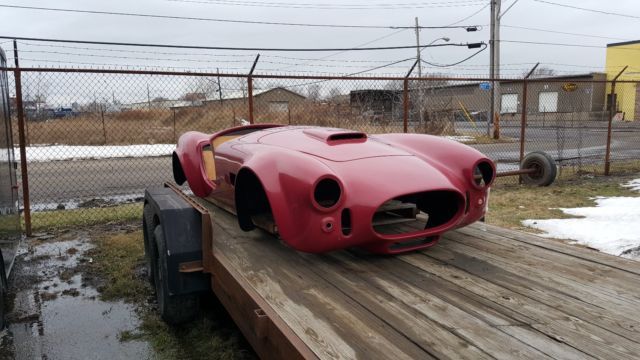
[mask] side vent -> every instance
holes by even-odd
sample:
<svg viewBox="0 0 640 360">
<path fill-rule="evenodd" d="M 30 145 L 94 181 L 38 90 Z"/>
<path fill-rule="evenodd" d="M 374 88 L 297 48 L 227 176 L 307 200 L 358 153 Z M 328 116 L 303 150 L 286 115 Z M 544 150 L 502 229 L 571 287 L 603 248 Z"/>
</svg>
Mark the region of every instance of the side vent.
<svg viewBox="0 0 640 360">
<path fill-rule="evenodd" d="M 352 226 L 351 221 L 351 213 L 350 209 L 346 208 L 342 210 L 341 217 L 341 222 L 342 234 L 346 236 L 351 234 L 351 230 Z"/>
</svg>

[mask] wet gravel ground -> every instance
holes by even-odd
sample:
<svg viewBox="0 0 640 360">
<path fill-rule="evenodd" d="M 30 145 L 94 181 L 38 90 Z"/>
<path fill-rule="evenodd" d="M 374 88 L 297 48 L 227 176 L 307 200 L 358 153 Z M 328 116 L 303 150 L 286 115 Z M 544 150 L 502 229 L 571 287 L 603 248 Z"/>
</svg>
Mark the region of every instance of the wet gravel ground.
<svg viewBox="0 0 640 360">
<path fill-rule="evenodd" d="M 139 340 L 119 341 L 119 334 L 136 329 L 140 323 L 133 306 L 122 302 L 107 302 L 100 300 L 95 280 L 89 272 L 83 272 L 83 267 L 93 261 L 87 253 L 93 247 L 89 232 L 77 230 L 58 234 L 41 234 L 22 243 L 10 280 L 8 329 L 0 332 L 0 359 L 146 359 L 155 357 L 148 343 Z"/>
</svg>

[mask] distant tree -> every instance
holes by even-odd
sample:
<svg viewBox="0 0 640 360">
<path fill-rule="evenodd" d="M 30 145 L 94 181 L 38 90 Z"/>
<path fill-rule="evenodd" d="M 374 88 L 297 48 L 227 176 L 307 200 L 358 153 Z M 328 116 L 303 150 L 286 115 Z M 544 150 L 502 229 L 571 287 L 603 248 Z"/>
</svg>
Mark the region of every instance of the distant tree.
<svg viewBox="0 0 640 360">
<path fill-rule="evenodd" d="M 307 87 L 307 98 L 313 101 L 317 101 L 320 99 L 321 93 L 321 86 L 316 84 L 312 84 Z"/>
<path fill-rule="evenodd" d="M 532 74 L 529 78 L 537 78 L 552 77 L 557 75 L 557 73 L 554 69 L 546 67 L 538 67 Z M 525 71 L 522 75 L 523 77 L 527 75 L 529 71 Z"/>
<path fill-rule="evenodd" d="M 336 87 L 333 87 L 333 88 L 329 90 L 329 93 L 327 99 L 329 100 L 333 100 L 337 98 L 342 94 L 340 89 Z"/>
</svg>

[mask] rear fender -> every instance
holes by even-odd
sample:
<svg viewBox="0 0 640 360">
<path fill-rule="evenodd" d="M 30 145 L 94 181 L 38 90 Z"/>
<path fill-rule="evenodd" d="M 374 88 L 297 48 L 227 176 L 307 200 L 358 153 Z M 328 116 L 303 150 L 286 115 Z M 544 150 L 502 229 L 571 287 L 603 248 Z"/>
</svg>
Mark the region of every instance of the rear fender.
<svg viewBox="0 0 640 360">
<path fill-rule="evenodd" d="M 207 197 L 215 187 L 207 178 L 204 171 L 202 159 L 202 149 L 205 145 L 210 144 L 210 140 L 211 136 L 200 132 L 188 132 L 180 136 L 177 147 L 173 155 L 173 169 L 175 181 L 180 184 L 186 180 L 194 194 L 199 197 Z"/>
</svg>

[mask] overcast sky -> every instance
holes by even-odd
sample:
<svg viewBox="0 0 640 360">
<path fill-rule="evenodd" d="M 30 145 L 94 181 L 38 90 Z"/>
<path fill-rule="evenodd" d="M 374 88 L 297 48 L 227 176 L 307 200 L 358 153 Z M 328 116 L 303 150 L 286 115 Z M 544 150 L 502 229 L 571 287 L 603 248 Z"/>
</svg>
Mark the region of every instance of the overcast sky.
<svg viewBox="0 0 640 360">
<path fill-rule="evenodd" d="M 322 28 L 219 23 L 213 22 L 141 18 L 0 8 L 0 34 L 28 37 L 223 46 L 272 47 L 353 47 L 390 34 L 395 34 L 368 46 L 415 45 L 414 30 Z M 63 0 L 54 1 L 36 0 L 0 0 L 0 4 L 5 4 L 172 15 L 283 22 L 405 26 L 413 25 L 416 15 L 423 26 L 439 26 L 454 23 L 483 8 L 488 3 L 483 1 L 405 0 L 394 2 L 351 0 L 305 0 L 302 4 L 332 4 L 365 7 L 380 4 L 420 3 L 427 7 L 414 9 L 312 9 L 242 6 L 237 4 L 278 3 L 302 3 L 291 0 L 235 0 L 188 2 L 157 0 L 113 1 Z M 608 37 L 612 39 L 559 34 L 502 27 L 502 40 L 516 40 L 582 44 L 600 46 L 613 42 L 638 39 L 640 19 L 594 13 L 536 2 L 532 0 L 521 0 L 503 17 L 502 24 Z M 251 56 L 226 58 L 244 62 L 214 63 L 212 58 L 98 51 L 31 46 L 22 44 L 22 58 L 88 63 L 173 66 L 209 68 L 240 72 L 250 67 Z M 531 63 L 540 62 L 561 72 L 583 72 L 602 70 L 605 62 L 605 49 L 502 43 L 503 76 L 520 75 Z M 274 55 L 298 58 L 319 58 L 334 54 L 325 60 L 352 60 L 393 61 L 415 56 L 415 49 L 389 51 L 330 53 L 263 53 L 258 70 L 265 71 L 351 73 L 376 66 L 383 63 L 319 61 L 315 62 L 269 57 Z M 471 34 L 461 29 L 422 30 L 420 34 L 423 45 L 441 37 L 449 37 L 451 43 L 489 41 L 489 6 L 459 25 L 483 25 L 480 31 Z M 556 2 L 640 16 L 640 2 L 631 0 L 609 2 L 590 0 L 573 1 L 557 0 Z M 432 48 L 424 50 L 424 58 L 428 61 L 443 64 L 457 62 L 476 51 L 463 48 Z M 489 52 L 485 51 L 474 58 L 456 67 L 424 71 L 484 75 L 488 71 L 479 65 L 488 65 Z M 52 51 L 130 57 L 125 59 L 57 54 L 27 51 Z M 372 73 L 405 73 L 411 61 Z M 130 58 L 168 58 L 187 61 L 154 61 Z M 237 51 L 208 51 L 207 54 L 238 54 Z M 24 61 L 22 65 L 43 65 L 47 63 Z M 513 2 L 509 0 L 503 3 L 503 11 Z M 136 49 L 140 50 L 163 51 L 156 49 Z M 278 62 L 301 65 L 274 64 Z M 0 45 L 6 49 L 9 43 Z"/>
</svg>

